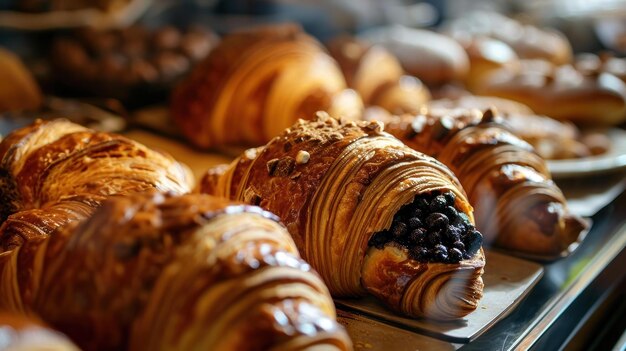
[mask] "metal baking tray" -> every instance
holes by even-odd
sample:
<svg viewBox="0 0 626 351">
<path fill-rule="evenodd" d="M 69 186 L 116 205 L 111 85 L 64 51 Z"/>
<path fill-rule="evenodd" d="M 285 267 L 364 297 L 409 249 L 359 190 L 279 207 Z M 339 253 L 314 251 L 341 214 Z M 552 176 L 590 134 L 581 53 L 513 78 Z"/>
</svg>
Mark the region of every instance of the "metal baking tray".
<svg viewBox="0 0 626 351">
<path fill-rule="evenodd" d="M 464 318 L 457 321 L 447 322 L 440 322 L 407 318 L 392 312 L 373 298 L 335 300 L 338 307 L 348 312 L 352 311 L 401 328 L 455 343 L 468 343 L 483 333 L 491 326 L 509 314 L 519 303 L 539 280 L 543 274 L 543 267 L 539 264 L 487 250 L 485 254 L 486 260 L 485 272 L 483 276 L 484 286 L 483 297 L 480 301 L 477 309 Z"/>
</svg>

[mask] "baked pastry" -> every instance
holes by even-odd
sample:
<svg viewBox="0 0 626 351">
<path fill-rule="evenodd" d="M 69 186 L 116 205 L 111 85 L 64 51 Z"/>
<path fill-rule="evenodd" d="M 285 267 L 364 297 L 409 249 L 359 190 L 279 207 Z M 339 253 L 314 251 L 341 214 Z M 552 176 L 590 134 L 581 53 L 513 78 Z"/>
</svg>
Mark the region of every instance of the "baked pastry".
<svg viewBox="0 0 626 351">
<path fill-rule="evenodd" d="M 11 52 L 0 47 L 0 112 L 19 110 L 36 110 L 42 103 L 42 94 L 34 78 L 18 57 Z"/>
<path fill-rule="evenodd" d="M 317 110 L 328 110 L 346 118 L 358 118 L 362 111 L 362 104 L 356 94 L 345 94 L 346 82 L 337 64 L 316 40 L 306 34 L 296 25 L 285 24 L 252 29 L 227 35 L 207 58 L 194 69 L 190 76 L 174 90 L 171 101 L 172 116 L 188 139 L 197 146 L 203 148 L 226 145 L 262 145 L 300 118 L 311 118 Z"/>
<path fill-rule="evenodd" d="M 51 234 L 27 238 L 18 249 L 4 246 L 0 262 L 2 291 L 18 290 L 23 296 L 27 287 L 30 297 L 24 308 L 71 337 L 83 350 L 247 350 L 269 349 L 294 350 L 308 349 L 349 350 L 352 344 L 336 321 L 333 303 L 322 281 L 299 256 L 294 242 L 276 217 L 258 208 L 198 194 L 177 196 L 156 194 L 142 194 L 125 197 L 110 197 L 85 221 L 72 223 Z M 29 275 L 34 284 L 26 286 L 17 283 L 22 275 Z M 8 301 L 9 305 L 17 305 L 18 301 Z M 8 233 L 2 231 L 3 242 Z"/>
<path fill-rule="evenodd" d="M 457 36 L 456 38 L 466 51 L 470 62 L 468 75 L 464 78 L 464 84 L 465 88 L 472 92 L 479 88 L 486 79 L 495 71 L 501 69 L 518 70 L 520 65 L 518 56 L 512 48 L 502 41 L 486 37 L 463 37 Z"/>
<path fill-rule="evenodd" d="M 496 96 L 520 102 L 528 106 L 537 113 L 561 120 L 569 120 L 578 124 L 597 126 L 616 125 L 626 120 L 626 83 L 616 76 L 607 72 L 599 74 L 591 74 L 576 69 L 570 65 L 555 67 L 543 62 L 531 61 L 522 63 L 522 69 L 518 71 L 503 69 L 493 74 L 475 92 L 480 95 Z"/>
<path fill-rule="evenodd" d="M 576 68 L 584 74 L 591 75 L 598 75 L 604 72 L 612 74 L 626 82 L 626 59 L 622 57 L 616 57 L 609 52 L 604 52 L 598 55 L 591 53 L 584 53 L 577 55 L 574 64 Z"/>
<path fill-rule="evenodd" d="M 230 164 L 209 170 L 201 182 L 199 191 L 255 204 L 278 215 L 286 226 L 304 258 L 319 272 L 335 297 L 361 296 L 369 292 L 395 310 L 410 316 L 446 320 L 461 318 L 474 310 L 482 295 L 484 256 L 481 248 L 482 236 L 473 226 L 472 210 L 460 185 L 450 170 L 436 160 L 414 151 L 383 131 L 380 122 L 341 122 L 321 112 L 315 121 L 301 120 L 263 147 L 249 150 Z"/>
<path fill-rule="evenodd" d="M 446 99 L 431 101 L 428 106 L 432 108 L 460 108 L 486 110 L 491 108 L 502 119 L 502 123 L 517 136 L 530 143 L 538 154 L 545 159 L 565 159 L 585 157 L 606 152 L 610 147 L 610 140 L 605 136 L 598 133 L 588 136 L 583 136 L 578 128 L 573 124 L 566 121 L 558 121 L 548 117 L 534 114 L 528 107 L 520 103 L 502 98 L 479 96 L 465 96 L 458 99 Z"/>
<path fill-rule="evenodd" d="M 31 125 L 15 131 L 4 138 L 0 145 L 0 223 L 15 212 L 40 208 L 45 205 L 65 200 L 74 195 L 91 196 L 105 196 L 117 194 L 127 194 L 155 190 L 181 194 L 189 191 L 193 180 L 189 170 L 169 156 L 150 149 L 138 143 L 119 135 L 93 131 L 65 120 L 59 119 L 51 121 L 38 121 Z"/>
<path fill-rule="evenodd" d="M 397 57 L 406 71 L 411 75 L 417 77 L 426 84 L 429 88 L 438 87 L 451 82 L 462 81 L 469 71 L 469 60 L 463 47 L 455 40 L 445 35 L 426 30 L 415 29 L 399 26 L 394 26 L 370 31 L 363 36 L 372 43 L 382 45 Z"/>
<path fill-rule="evenodd" d="M 68 339 L 61 334 L 50 329 L 38 321 L 21 315 L 3 312 L 0 312 L 0 340 L 2 340 L 2 350 L 7 351 L 78 351 L 78 348 L 71 343 Z"/>
<path fill-rule="evenodd" d="M 458 18 L 445 25 L 445 32 L 453 37 L 463 37 L 472 36 L 493 38 L 502 41 L 511 47 L 520 59 L 541 59 L 549 61 L 554 64 L 559 65 L 570 63 L 572 59 L 572 48 L 566 37 L 561 33 L 553 29 L 541 28 L 531 25 L 523 24 L 515 20 L 494 12 L 473 12 Z"/>
<path fill-rule="evenodd" d="M 91 28 L 82 28 L 70 34 L 58 37 L 53 42 L 50 57 L 53 78 L 57 86 L 62 87 L 66 90 L 56 92 L 76 96 L 93 96 L 119 99 L 131 107 L 149 103 L 160 102 L 165 99 L 176 82 L 189 72 L 196 63 L 205 58 L 218 41 L 217 35 L 207 29 L 196 26 L 183 31 L 171 26 L 166 26 L 152 30 L 142 26 L 136 25 L 124 29 L 98 30 Z"/>
<path fill-rule="evenodd" d="M 561 191 L 551 179 L 545 161 L 535 153 L 530 145 L 509 132 L 498 123 L 498 116 L 491 110 L 453 109 L 429 109 L 415 116 L 407 115 L 400 117 L 395 116 L 385 121 L 388 131 L 414 149 L 432 156 L 448 166 L 456 174 L 468 193 L 468 199 L 476 211 L 477 227 L 483 234 L 487 244 L 519 252 L 552 257 L 568 251 L 572 244 L 581 239 L 581 232 L 588 226 L 584 220 L 569 212 L 566 201 Z"/>
<path fill-rule="evenodd" d="M 384 47 L 370 44 L 352 37 L 345 36 L 336 38 L 329 42 L 327 46 L 331 55 L 338 63 L 350 87 L 358 92 L 366 106 L 379 106 L 395 113 L 414 113 L 431 98 L 429 91 L 417 78 L 405 75 L 400 62 L 388 51 Z"/>
</svg>

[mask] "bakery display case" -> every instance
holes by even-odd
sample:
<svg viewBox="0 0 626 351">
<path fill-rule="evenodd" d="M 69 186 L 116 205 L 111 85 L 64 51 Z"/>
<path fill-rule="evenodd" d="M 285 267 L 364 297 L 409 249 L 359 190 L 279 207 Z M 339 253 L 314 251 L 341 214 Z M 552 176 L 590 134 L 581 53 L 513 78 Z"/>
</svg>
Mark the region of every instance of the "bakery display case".
<svg viewBox="0 0 626 351">
<path fill-rule="evenodd" d="M 0 5 L 0 346 L 38 348 L 43 340 L 62 350 L 205 350 L 325 349 L 336 350 L 616 350 L 626 348 L 626 274 L 626 63 L 620 42 L 625 2 L 609 1 L 595 7 L 558 1 L 362 1 L 216 1 L 14 1 Z"/>
</svg>

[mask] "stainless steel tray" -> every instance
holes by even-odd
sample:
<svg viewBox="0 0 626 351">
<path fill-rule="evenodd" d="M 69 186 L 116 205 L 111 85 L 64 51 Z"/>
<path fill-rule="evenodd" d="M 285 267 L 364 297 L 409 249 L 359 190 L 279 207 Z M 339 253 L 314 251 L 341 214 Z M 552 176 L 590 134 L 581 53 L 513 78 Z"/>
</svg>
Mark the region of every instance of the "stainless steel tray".
<svg viewBox="0 0 626 351">
<path fill-rule="evenodd" d="M 543 275 L 543 267 L 536 263 L 490 251 L 485 251 L 486 263 L 483 279 L 485 285 L 482 298 L 477 309 L 461 320 L 452 322 L 440 322 L 425 320 L 417 320 L 403 317 L 394 313 L 383 306 L 375 299 L 370 297 L 361 299 L 345 300 L 336 300 L 337 306 L 347 312 L 355 311 L 389 324 L 444 340 L 457 343 L 467 343 L 484 333 L 488 328 L 506 316 L 526 295 Z M 359 336 L 353 335 L 354 340 Z"/>
</svg>

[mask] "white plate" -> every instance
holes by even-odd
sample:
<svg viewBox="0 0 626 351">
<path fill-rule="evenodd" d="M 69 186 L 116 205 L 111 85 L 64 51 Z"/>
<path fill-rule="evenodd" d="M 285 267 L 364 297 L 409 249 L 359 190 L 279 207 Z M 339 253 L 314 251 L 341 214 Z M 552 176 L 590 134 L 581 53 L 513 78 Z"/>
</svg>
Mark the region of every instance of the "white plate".
<svg viewBox="0 0 626 351">
<path fill-rule="evenodd" d="M 611 147 L 607 152 L 601 155 L 577 159 L 565 160 L 547 160 L 548 166 L 553 178 L 565 178 L 582 177 L 613 172 L 619 170 L 626 169 L 626 131 L 614 128 L 607 131 L 607 135 L 611 142 Z"/>
</svg>

